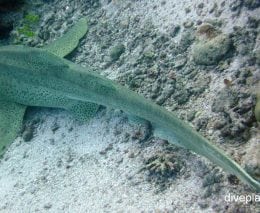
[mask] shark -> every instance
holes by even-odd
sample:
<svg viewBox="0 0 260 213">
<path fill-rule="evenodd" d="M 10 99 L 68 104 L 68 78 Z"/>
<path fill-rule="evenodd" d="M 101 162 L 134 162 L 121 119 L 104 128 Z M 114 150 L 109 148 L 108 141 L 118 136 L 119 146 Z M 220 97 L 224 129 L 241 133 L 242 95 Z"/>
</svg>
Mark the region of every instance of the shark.
<svg viewBox="0 0 260 213">
<path fill-rule="evenodd" d="M 172 143 L 190 150 L 200 155 L 205 157 L 231 174 L 235 175 L 244 183 L 248 185 L 253 189 L 258 192 L 260 191 L 260 182 L 248 174 L 243 168 L 220 149 L 197 132 L 188 124 L 181 120 L 173 113 L 125 87 L 94 72 L 88 67 L 83 67 L 64 58 L 77 47 L 81 38 L 87 33 L 88 29 L 87 19 L 83 18 L 78 21 L 64 36 L 58 39 L 42 48 L 29 47 L 18 45 L 9 45 L 0 47 L 0 154 L 3 155 L 7 148 L 15 139 L 22 125 L 25 112 L 27 107 L 39 106 L 44 107 L 62 108 L 71 112 L 80 120 L 87 121 L 93 117 L 101 105 L 111 108 L 119 109 L 141 121 L 145 121 L 149 122 L 152 128 L 154 135 Z"/>
</svg>

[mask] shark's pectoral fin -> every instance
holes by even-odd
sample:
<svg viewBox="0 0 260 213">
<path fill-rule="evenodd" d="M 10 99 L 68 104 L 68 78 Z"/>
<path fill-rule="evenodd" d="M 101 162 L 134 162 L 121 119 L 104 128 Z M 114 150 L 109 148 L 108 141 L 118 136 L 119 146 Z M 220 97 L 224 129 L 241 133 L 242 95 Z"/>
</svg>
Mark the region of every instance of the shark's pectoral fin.
<svg viewBox="0 0 260 213">
<path fill-rule="evenodd" d="M 71 29 L 69 29 L 67 33 L 66 33 L 60 38 L 44 47 L 44 49 L 58 56 L 63 57 L 64 57 L 70 53 L 77 47 L 80 40 L 87 32 L 88 30 L 87 21 L 85 18 L 81 18 Z"/>
<path fill-rule="evenodd" d="M 9 102 L 0 100 L 0 155 L 1 157 L 4 153 L 9 144 L 13 142 L 13 141 L 17 136 L 18 133 L 21 128 L 24 115 L 26 108 L 26 106 L 18 104 L 13 102 Z"/>
<path fill-rule="evenodd" d="M 89 120 L 95 116 L 100 106 L 94 103 L 86 102 L 77 102 L 77 103 L 70 105 L 72 106 L 67 107 L 67 111 L 68 110 L 73 113 L 76 118 L 77 119 L 85 122 Z"/>
</svg>

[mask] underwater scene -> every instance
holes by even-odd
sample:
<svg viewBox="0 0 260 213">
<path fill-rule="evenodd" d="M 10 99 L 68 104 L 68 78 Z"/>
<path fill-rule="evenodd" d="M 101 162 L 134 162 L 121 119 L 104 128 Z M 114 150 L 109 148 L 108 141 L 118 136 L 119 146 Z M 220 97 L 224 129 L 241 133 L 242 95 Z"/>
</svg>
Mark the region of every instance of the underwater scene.
<svg viewBox="0 0 260 213">
<path fill-rule="evenodd" d="M 216 213 L 260 213 L 260 18 L 260 0 L 64 0 L 0 0 L 0 213 L 30 213 L 39 212 L 62 213 L 96 213 L 100 212 L 131 213 Z"/>
</svg>

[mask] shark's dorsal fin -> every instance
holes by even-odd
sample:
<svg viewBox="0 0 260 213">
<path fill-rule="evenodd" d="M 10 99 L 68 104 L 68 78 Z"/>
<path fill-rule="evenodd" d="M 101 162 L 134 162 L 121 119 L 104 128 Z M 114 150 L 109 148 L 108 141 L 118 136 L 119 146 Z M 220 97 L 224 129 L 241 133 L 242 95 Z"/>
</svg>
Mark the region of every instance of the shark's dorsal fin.
<svg viewBox="0 0 260 213">
<path fill-rule="evenodd" d="M 0 157 L 4 152 L 5 150 L 10 144 L 17 136 L 17 134 L 20 130 L 22 126 L 22 123 L 24 115 L 26 108 L 26 106 L 12 102 L 11 102 L 0 100 Z"/>
<path fill-rule="evenodd" d="M 42 48 L 60 57 L 64 57 L 70 53 L 77 47 L 80 40 L 87 32 L 88 30 L 87 20 L 84 18 L 82 18 L 70 29 L 64 35 L 53 42 Z"/>
</svg>

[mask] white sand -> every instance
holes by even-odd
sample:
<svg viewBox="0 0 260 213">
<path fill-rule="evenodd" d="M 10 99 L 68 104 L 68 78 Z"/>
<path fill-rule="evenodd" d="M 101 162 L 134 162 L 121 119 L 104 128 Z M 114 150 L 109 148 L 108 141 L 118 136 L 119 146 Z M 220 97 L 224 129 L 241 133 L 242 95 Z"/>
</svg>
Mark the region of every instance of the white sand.
<svg viewBox="0 0 260 213">
<path fill-rule="evenodd" d="M 145 175 L 136 174 L 143 165 L 139 157 L 130 158 L 129 153 L 137 153 L 141 151 L 137 142 L 131 139 L 125 143 L 124 136 L 125 131 L 132 134 L 136 129 L 125 122 L 124 115 L 105 115 L 101 113 L 88 124 L 83 125 L 74 120 L 67 112 L 56 111 L 41 110 L 41 112 L 32 113 L 28 118 L 39 117 L 45 121 L 38 126 L 36 136 L 29 142 L 25 142 L 19 137 L 12 145 L 1 162 L 0 171 L 0 212 L 41 212 L 46 211 L 55 212 L 131 212 L 150 211 L 168 209 L 175 209 L 179 212 L 187 212 L 187 209 L 200 210 L 196 202 L 201 184 L 199 178 L 178 179 L 172 186 L 163 193 L 156 194 L 153 186 L 144 180 Z M 110 143 L 114 147 L 104 155 L 100 154 Z M 51 128 L 54 123 L 61 127 L 54 134 Z M 115 136 L 115 130 L 123 133 Z M 70 127 L 74 129 L 69 131 Z"/>
</svg>

